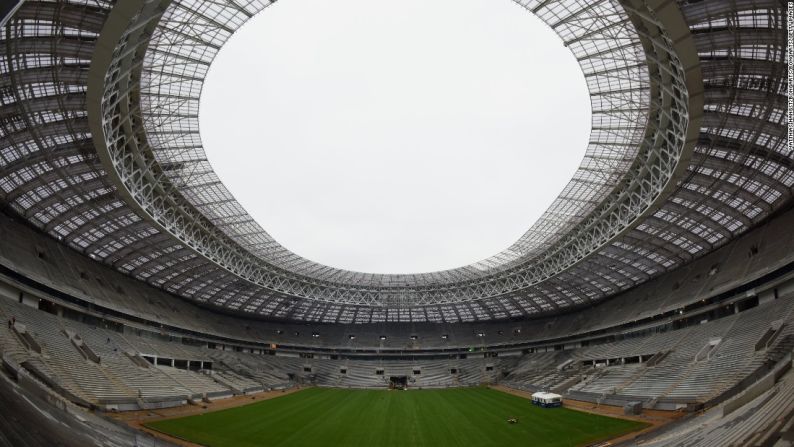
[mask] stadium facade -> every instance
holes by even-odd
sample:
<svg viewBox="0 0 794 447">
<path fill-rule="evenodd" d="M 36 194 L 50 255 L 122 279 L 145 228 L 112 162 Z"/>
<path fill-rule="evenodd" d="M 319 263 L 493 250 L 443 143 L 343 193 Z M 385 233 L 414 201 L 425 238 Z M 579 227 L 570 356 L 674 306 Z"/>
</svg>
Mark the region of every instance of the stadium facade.
<svg viewBox="0 0 794 447">
<path fill-rule="evenodd" d="M 204 154 L 198 128 L 199 95 L 209 67 L 225 41 L 249 19 L 271 4 L 261 0 L 129 0 L 23 1 L 3 6 L 0 93 L 0 293 L 0 313 L 19 322 L 0 333 L 5 365 L 17 376 L 32 375 L 73 404 L 108 409 L 152 408 L 297 382 L 336 386 L 382 386 L 391 372 L 422 386 L 453 386 L 499 381 L 517 388 L 556 390 L 578 399 L 616 404 L 639 401 L 648 409 L 693 409 L 730 402 L 758 379 L 779 373 L 794 344 L 794 210 L 794 155 L 789 134 L 790 68 L 787 4 L 770 0 L 544 0 L 518 1 L 518 13 L 533 13 L 553 29 L 579 62 L 590 92 L 593 127 L 584 159 L 572 179 L 541 218 L 509 249 L 467 267 L 421 274 L 374 274 L 342 270 L 306 260 L 280 245 L 254 221 L 219 180 Z M 106 359 L 80 373 L 67 366 L 77 357 Z M 186 393 L 157 392 L 157 380 L 181 383 Z M 126 367 L 150 371 L 150 382 L 136 383 Z M 212 367 L 216 377 L 198 373 Z"/>
</svg>

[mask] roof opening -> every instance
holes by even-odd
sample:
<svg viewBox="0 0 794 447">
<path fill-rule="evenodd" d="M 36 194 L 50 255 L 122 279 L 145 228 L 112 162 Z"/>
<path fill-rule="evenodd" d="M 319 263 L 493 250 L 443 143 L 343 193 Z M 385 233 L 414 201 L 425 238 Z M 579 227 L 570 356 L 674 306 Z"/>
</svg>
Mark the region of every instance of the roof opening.
<svg viewBox="0 0 794 447">
<path fill-rule="evenodd" d="M 475 262 L 497 253 L 516 241 L 554 200 L 575 171 L 586 150 L 590 127 L 590 98 L 578 64 L 553 31 L 527 11 L 509 1 L 467 0 L 407 0 L 397 4 L 376 0 L 295 0 L 276 3 L 248 22 L 222 49 L 210 69 L 201 98 L 201 132 L 207 156 L 221 179 L 250 214 L 281 244 L 305 258 L 335 267 L 375 273 L 416 273 L 452 268 Z"/>
</svg>

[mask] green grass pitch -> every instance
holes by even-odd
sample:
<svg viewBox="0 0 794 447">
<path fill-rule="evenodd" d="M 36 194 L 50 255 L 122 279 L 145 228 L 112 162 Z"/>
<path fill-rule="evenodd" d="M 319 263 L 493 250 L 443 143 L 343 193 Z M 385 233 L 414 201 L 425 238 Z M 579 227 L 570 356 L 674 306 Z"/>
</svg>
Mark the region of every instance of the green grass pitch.
<svg viewBox="0 0 794 447">
<path fill-rule="evenodd" d="M 146 425 L 151 428 L 190 441 L 212 447 L 316 447 L 387 447 L 426 446 L 430 447 L 543 446 L 580 446 L 614 437 L 646 427 L 643 423 L 590 414 L 562 408 L 545 409 L 533 406 L 529 400 L 487 388 L 472 388 L 398 391 L 312 388 L 295 393 L 236 408 L 184 418 L 158 421 Z M 519 424 L 507 424 L 508 417 L 518 417 Z"/>
</svg>

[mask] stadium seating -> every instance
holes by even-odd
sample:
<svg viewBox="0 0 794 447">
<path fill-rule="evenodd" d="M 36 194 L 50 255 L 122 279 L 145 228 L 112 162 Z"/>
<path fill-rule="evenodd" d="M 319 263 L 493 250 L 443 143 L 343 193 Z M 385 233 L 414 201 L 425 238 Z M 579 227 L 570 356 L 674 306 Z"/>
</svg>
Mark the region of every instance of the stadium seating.
<svg viewBox="0 0 794 447">
<path fill-rule="evenodd" d="M 781 353 L 775 349 L 790 341 L 791 324 L 784 325 L 777 344 L 756 352 L 755 346 L 774 321 L 794 322 L 794 295 L 789 297 L 730 316 L 688 328 L 655 334 L 644 338 L 636 338 L 573 350 L 570 354 L 560 351 L 525 355 L 521 362 L 506 378 L 504 382 L 518 388 L 533 390 L 550 389 L 555 390 L 570 377 L 581 377 L 580 381 L 567 388 L 573 395 L 586 400 L 603 400 L 607 395 L 627 400 L 640 399 L 652 407 L 662 401 L 661 408 L 673 408 L 689 403 L 706 402 L 722 393 L 767 362 L 779 359 Z M 667 352 L 663 359 L 652 366 L 645 363 L 622 363 L 625 358 L 648 358 L 665 348 Z M 556 370 L 554 366 L 569 355 L 576 361 L 563 370 Z M 781 351 L 791 350 L 791 345 L 786 345 Z M 709 348 L 708 355 L 702 355 L 705 348 Z M 610 358 L 616 361 L 607 365 Z"/>
<path fill-rule="evenodd" d="M 699 417 L 687 419 L 665 430 L 664 435 L 656 437 L 650 436 L 646 439 L 642 439 L 642 446 L 657 447 L 673 445 L 682 446 L 697 445 L 703 447 L 746 446 L 759 446 L 770 445 L 778 433 L 791 431 L 794 420 L 794 378 L 794 370 L 790 370 L 772 387 L 736 411 L 724 416 L 722 406 L 715 407 Z M 788 445 L 784 443 L 776 445 Z"/>
<path fill-rule="evenodd" d="M 789 349 L 794 328 L 794 303 L 794 294 L 745 311 L 693 326 L 617 341 L 570 349 L 525 354 L 521 357 L 463 358 L 450 354 L 444 358 L 416 356 L 411 360 L 381 358 L 374 360 L 346 358 L 335 360 L 314 355 L 306 357 L 259 354 L 184 344 L 170 336 L 132 330 L 123 333 L 61 318 L 7 299 L 0 300 L 0 313 L 7 319 L 13 316 L 41 346 L 41 354 L 28 350 L 13 330 L 3 327 L 0 331 L 3 352 L 13 356 L 16 362 L 45 376 L 81 401 L 108 408 L 127 409 L 150 405 L 175 405 L 191 400 L 220 398 L 288 385 L 289 381 L 339 387 L 387 387 L 391 376 L 407 376 L 411 387 L 449 387 L 501 382 L 520 389 L 565 391 L 575 398 L 600 402 L 642 400 L 647 407 L 676 408 L 713 399 L 770 360 Z M 69 337 L 77 337 L 100 358 L 98 363 L 85 358 Z M 772 344 L 756 351 L 757 342 L 774 326 L 781 329 Z M 659 360 L 651 366 L 647 360 L 655 357 Z"/>
<path fill-rule="evenodd" d="M 134 319 L 137 325 L 179 336 L 181 332 L 283 346 L 313 346 L 331 349 L 359 349 L 408 351 L 489 346 L 506 346 L 564 338 L 575 343 L 576 337 L 591 338 L 590 334 L 667 313 L 731 291 L 735 286 L 751 281 L 794 261 L 794 240 L 789 229 L 794 222 L 794 210 L 782 216 L 739 238 L 717 251 L 692 262 L 685 272 L 664 275 L 588 309 L 587 314 L 576 312 L 558 316 L 518 322 L 478 323 L 463 323 L 456 325 L 441 325 L 429 323 L 344 325 L 278 323 L 247 320 L 243 325 L 233 317 L 189 304 L 120 274 L 76 253 L 53 240 L 42 240 L 39 250 L 48 252 L 45 259 L 39 258 L 37 250 L 22 241 L 37 238 L 32 230 L 2 215 L 0 221 L 7 249 L 0 253 L 0 263 L 74 298 L 68 304 L 82 310 L 89 303 L 97 312 L 122 320 Z M 408 339 L 409 334 L 417 334 L 417 340 Z M 317 332 L 320 337 L 312 338 L 312 332 Z"/>
</svg>

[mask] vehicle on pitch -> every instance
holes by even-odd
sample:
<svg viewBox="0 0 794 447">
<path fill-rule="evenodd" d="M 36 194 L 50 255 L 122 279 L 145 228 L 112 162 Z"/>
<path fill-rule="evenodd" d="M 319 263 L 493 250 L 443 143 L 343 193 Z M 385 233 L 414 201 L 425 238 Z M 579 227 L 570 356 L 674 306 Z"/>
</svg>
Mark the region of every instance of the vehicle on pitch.
<svg viewBox="0 0 794 447">
<path fill-rule="evenodd" d="M 545 392 L 537 392 L 532 394 L 531 399 L 533 404 L 539 406 L 546 408 L 555 407 L 562 407 L 562 396 L 557 394 Z"/>
</svg>

